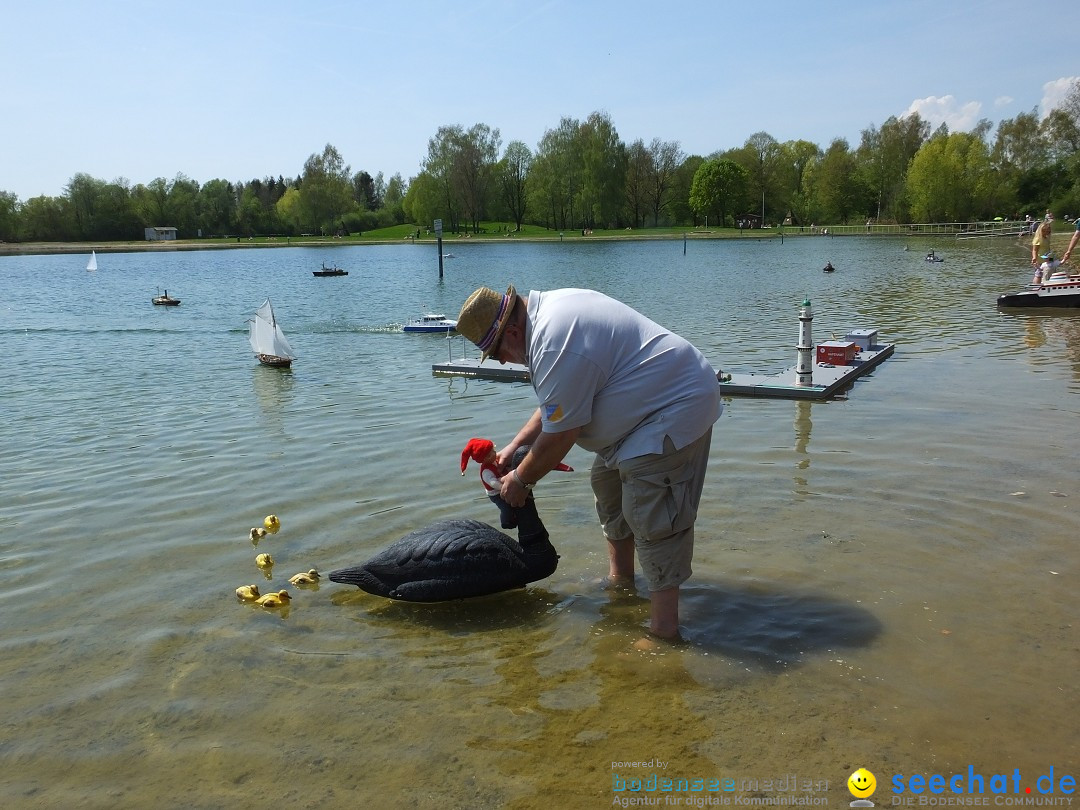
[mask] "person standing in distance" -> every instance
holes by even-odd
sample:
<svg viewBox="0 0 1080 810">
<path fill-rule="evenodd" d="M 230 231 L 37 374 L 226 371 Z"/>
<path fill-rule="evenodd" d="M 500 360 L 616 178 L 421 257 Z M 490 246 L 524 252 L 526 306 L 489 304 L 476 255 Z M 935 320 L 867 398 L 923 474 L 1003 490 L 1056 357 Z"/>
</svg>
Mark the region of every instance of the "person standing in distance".
<svg viewBox="0 0 1080 810">
<path fill-rule="evenodd" d="M 497 457 L 504 465 L 521 444 L 532 447 L 515 470 L 501 479 L 501 497 L 512 506 L 521 506 L 532 487 L 559 463 L 574 444 L 596 454 L 590 477 L 597 513 L 608 545 L 610 577 L 614 580 L 633 581 L 636 554 L 649 587 L 651 603 L 650 633 L 669 640 L 679 637 L 679 588 L 691 575 L 695 523 L 710 452 L 712 427 L 722 410 L 716 372 L 692 344 L 619 301 L 589 289 L 534 290 L 524 298 L 510 285 L 504 295 L 482 286 L 466 300 L 458 316 L 458 330 L 482 350 L 482 358 L 527 365 L 540 406 Z"/>
</svg>

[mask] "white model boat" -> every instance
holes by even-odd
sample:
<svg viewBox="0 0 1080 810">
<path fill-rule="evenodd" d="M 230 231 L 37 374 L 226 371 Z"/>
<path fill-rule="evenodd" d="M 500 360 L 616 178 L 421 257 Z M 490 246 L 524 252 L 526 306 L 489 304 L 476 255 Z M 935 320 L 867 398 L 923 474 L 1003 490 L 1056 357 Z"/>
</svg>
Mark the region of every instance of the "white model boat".
<svg viewBox="0 0 1080 810">
<path fill-rule="evenodd" d="M 457 324 L 456 320 L 448 319 L 442 314 L 426 314 L 403 325 L 403 332 L 426 333 L 436 333 L 447 334 L 456 331 Z"/>
<path fill-rule="evenodd" d="M 256 312 L 255 317 L 249 322 L 249 341 L 252 349 L 261 364 L 276 367 L 289 367 L 296 355 L 276 320 L 270 300 L 266 299 Z"/>
<path fill-rule="evenodd" d="M 1069 275 L 1063 272 L 1056 272 L 1041 284 L 1031 284 L 1027 290 L 999 296 L 996 303 L 1000 307 L 1080 307 L 1080 275 Z"/>
</svg>

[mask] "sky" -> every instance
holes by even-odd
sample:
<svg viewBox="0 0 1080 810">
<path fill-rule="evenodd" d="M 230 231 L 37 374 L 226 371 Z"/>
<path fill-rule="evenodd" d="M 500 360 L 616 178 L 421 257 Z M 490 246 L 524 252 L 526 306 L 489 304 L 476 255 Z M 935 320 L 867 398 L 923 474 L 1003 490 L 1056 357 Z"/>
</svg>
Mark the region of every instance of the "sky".
<svg viewBox="0 0 1080 810">
<path fill-rule="evenodd" d="M 23 201 L 40 195 L 60 196 L 76 173 L 134 185 L 183 175 L 200 183 L 219 178 L 234 181 L 301 175 L 306 159 L 332 143 L 352 170 L 410 179 L 420 171 L 430 140 L 441 126 L 484 124 L 500 132 L 502 147 L 519 140 L 532 149 L 565 118 L 583 120 L 596 111 L 607 114 L 623 142 L 676 141 L 687 156 L 737 148 L 758 131 L 782 141 L 803 139 L 825 148 L 837 137 L 856 147 L 863 131 L 916 110 L 934 128 L 945 122 L 952 131 L 969 131 L 981 118 L 996 123 L 1033 110 L 1045 117 L 1080 74 L 1076 29 L 1065 6 L 1032 23 L 1034 7 L 996 0 L 832 0 L 828 3 L 622 0 L 479 0 L 394 2 L 195 0 L 176 5 L 134 0 L 0 0 L 0 188 Z"/>
</svg>

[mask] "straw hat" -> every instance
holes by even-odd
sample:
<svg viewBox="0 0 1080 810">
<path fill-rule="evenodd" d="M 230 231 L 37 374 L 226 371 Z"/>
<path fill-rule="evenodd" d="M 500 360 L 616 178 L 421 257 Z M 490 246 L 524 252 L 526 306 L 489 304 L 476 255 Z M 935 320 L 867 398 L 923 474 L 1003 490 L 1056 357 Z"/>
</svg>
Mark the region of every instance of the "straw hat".
<svg viewBox="0 0 1080 810">
<path fill-rule="evenodd" d="M 457 320 L 457 330 L 482 350 L 482 360 L 486 360 L 490 355 L 492 347 L 496 344 L 506 327 L 517 298 L 516 288 L 511 283 L 504 296 L 487 287 L 478 288 L 463 304 Z"/>
</svg>

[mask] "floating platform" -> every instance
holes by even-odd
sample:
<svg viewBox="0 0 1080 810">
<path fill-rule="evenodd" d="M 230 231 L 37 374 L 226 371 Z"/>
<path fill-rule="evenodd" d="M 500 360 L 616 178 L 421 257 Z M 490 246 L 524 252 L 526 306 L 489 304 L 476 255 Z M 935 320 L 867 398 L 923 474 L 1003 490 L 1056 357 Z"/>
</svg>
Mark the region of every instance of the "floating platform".
<svg viewBox="0 0 1080 810">
<path fill-rule="evenodd" d="M 437 376 L 456 376 L 501 381 L 528 382 L 530 378 L 528 368 L 522 365 L 514 364 L 501 364 L 494 360 L 481 364 L 480 359 L 472 359 L 464 358 L 457 360 L 450 360 L 432 365 L 432 375 Z"/>
<path fill-rule="evenodd" d="M 490 358 L 488 363 L 482 363 L 479 356 L 468 357 L 471 344 L 467 343 L 463 334 L 447 335 L 448 358 L 445 362 L 432 364 L 432 376 L 461 377 L 511 382 L 529 382 L 530 376 L 527 366 L 512 363 L 502 364 Z M 461 355 L 456 360 L 453 356 L 453 342 L 458 339 L 461 343 Z"/>
<path fill-rule="evenodd" d="M 857 352 L 850 365 L 838 365 L 818 362 L 813 365 L 811 385 L 799 385 L 797 372 L 794 366 L 781 373 L 772 375 L 734 372 L 723 375 L 726 379 L 719 382 L 721 394 L 725 396 L 746 396 L 764 398 L 803 399 L 819 400 L 830 398 L 893 354 L 895 346 L 891 344 L 878 344 Z"/>
<path fill-rule="evenodd" d="M 830 398 L 867 373 L 893 354 L 895 345 L 877 343 L 878 330 L 860 329 L 849 332 L 844 342 L 831 341 L 817 346 L 819 362 L 812 364 L 811 385 L 799 385 L 796 365 L 779 374 L 723 373 L 718 381 L 722 396 L 735 396 L 811 400 L 822 400 Z M 493 360 L 483 364 L 479 357 L 468 357 L 466 339 L 459 335 L 462 342 L 462 356 L 455 360 L 452 355 L 452 344 L 448 341 L 448 360 L 431 366 L 433 376 L 461 377 L 508 382 L 530 382 L 530 375 L 527 366 L 516 364 L 502 364 Z M 833 363 L 819 360 L 836 356 L 846 363 Z M 810 346 L 808 325 L 805 346 Z M 807 309 L 806 322 L 811 317 Z"/>
</svg>

